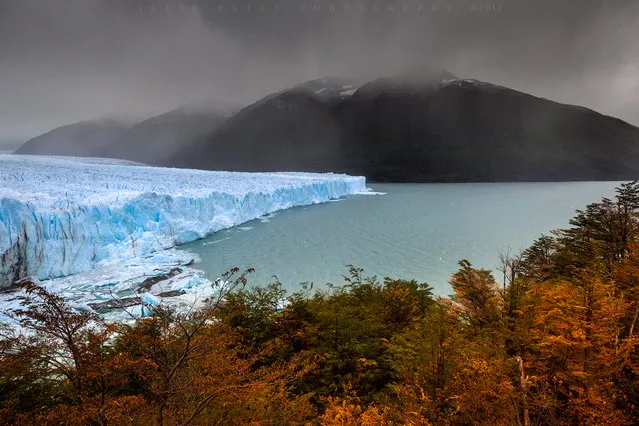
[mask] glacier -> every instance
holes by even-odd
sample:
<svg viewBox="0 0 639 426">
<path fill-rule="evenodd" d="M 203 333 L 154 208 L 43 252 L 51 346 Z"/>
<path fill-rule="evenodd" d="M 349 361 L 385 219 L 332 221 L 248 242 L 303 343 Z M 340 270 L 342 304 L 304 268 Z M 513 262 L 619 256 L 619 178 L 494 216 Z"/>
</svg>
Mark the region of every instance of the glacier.
<svg viewBox="0 0 639 426">
<path fill-rule="evenodd" d="M 365 178 L 331 173 L 323 174 L 291 172 L 247 173 L 194 170 L 151 167 L 124 161 L 85 158 L 0 155 L 0 289 L 8 287 L 18 278 L 29 276 L 58 283 L 55 288 L 64 288 L 64 277 L 107 268 L 114 263 L 149 257 L 181 244 L 199 239 L 217 231 L 268 215 L 279 210 L 329 201 L 350 195 L 367 192 Z M 200 276 L 186 267 L 182 282 Z M 169 264 L 185 262 L 169 258 Z"/>
</svg>

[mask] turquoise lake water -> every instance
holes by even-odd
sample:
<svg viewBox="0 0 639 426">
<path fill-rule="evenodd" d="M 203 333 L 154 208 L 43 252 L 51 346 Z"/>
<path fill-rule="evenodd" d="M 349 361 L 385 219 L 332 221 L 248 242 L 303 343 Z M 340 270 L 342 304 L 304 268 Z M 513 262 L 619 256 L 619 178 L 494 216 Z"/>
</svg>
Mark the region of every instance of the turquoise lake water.
<svg viewBox="0 0 639 426">
<path fill-rule="evenodd" d="M 256 269 L 250 280 L 251 285 L 261 285 L 273 281 L 275 275 L 289 291 L 299 289 L 299 282 L 312 282 L 315 288 L 331 283 L 339 284 L 348 264 L 359 266 L 371 275 L 420 280 L 428 283 L 440 294 L 449 294 L 448 278 L 457 268 L 457 261 L 466 258 L 475 265 L 494 270 L 497 266 L 499 253 L 508 250 L 515 252 L 525 248 L 541 235 L 559 227 L 566 227 L 575 210 L 613 194 L 618 182 L 581 182 L 577 183 L 497 183 L 475 184 L 387 184 L 369 185 L 373 190 L 386 193 L 378 196 L 352 196 L 340 201 L 289 210 L 230 229 L 181 247 L 199 255 L 203 262 L 195 266 L 214 279 L 233 266 Z"/>
</svg>

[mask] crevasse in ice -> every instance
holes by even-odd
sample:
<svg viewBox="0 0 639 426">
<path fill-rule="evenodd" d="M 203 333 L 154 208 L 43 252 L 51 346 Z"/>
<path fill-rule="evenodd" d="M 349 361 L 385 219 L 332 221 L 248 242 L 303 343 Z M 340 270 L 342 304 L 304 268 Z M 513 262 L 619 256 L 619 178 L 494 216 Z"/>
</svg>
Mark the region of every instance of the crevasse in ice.
<svg viewBox="0 0 639 426">
<path fill-rule="evenodd" d="M 129 259 L 201 238 L 216 231 L 242 223 L 281 209 L 323 202 L 348 195 L 366 191 L 365 178 L 334 174 L 287 173 L 239 173 L 150 167 L 109 160 L 83 159 L 59 157 L 0 155 L 0 288 L 8 285 L 17 277 L 29 275 L 43 280 L 87 271 L 104 261 Z"/>
</svg>

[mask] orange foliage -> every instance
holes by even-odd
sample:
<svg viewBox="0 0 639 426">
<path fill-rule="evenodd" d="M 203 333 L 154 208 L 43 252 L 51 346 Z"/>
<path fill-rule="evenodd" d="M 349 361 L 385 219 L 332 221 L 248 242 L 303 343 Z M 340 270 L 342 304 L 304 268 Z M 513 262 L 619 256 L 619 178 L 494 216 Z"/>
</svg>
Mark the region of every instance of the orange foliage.
<svg viewBox="0 0 639 426">
<path fill-rule="evenodd" d="M 591 274 L 573 282 L 564 281 L 548 282 L 539 285 L 528 294 L 531 300 L 529 309 L 533 310 L 534 323 L 532 330 L 535 354 L 529 363 L 534 374 L 531 378 L 531 385 L 537 392 L 536 404 L 539 411 L 556 411 L 558 415 L 575 419 L 581 424 L 630 424 L 629 420 L 616 408 L 615 403 L 619 396 L 612 381 L 622 373 L 623 361 L 621 353 L 625 351 L 627 343 L 622 337 L 621 319 L 625 308 L 624 303 L 614 296 L 614 286 Z"/>
<path fill-rule="evenodd" d="M 344 399 L 329 397 L 327 401 L 327 406 L 324 414 L 320 419 L 321 424 L 327 426 L 387 426 L 392 424 L 380 409 L 374 406 L 364 408 L 358 403 L 357 399 Z"/>
</svg>

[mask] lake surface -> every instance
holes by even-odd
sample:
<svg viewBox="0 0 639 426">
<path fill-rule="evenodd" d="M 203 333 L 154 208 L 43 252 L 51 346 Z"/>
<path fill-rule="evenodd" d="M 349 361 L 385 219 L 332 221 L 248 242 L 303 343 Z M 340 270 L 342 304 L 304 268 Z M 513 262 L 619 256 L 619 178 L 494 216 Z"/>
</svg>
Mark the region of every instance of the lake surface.
<svg viewBox="0 0 639 426">
<path fill-rule="evenodd" d="M 272 282 L 274 274 L 290 292 L 299 289 L 299 282 L 313 282 L 315 289 L 329 282 L 339 283 L 348 263 L 364 268 L 368 274 L 383 277 L 414 279 L 429 283 L 440 294 L 449 294 L 448 278 L 457 270 L 457 261 L 466 258 L 475 265 L 494 270 L 497 266 L 500 251 L 516 252 L 527 247 L 541 234 L 560 227 L 566 227 L 575 210 L 597 201 L 604 196 L 613 196 L 617 182 L 587 182 L 583 183 L 499 183 L 477 184 L 387 184 L 369 185 L 373 190 L 386 193 L 378 196 L 353 196 L 340 201 L 289 210 L 224 231 L 181 247 L 199 255 L 203 261 L 195 267 L 204 270 L 209 278 L 214 279 L 233 266 L 256 268 L 249 283 L 256 285 Z"/>
</svg>

